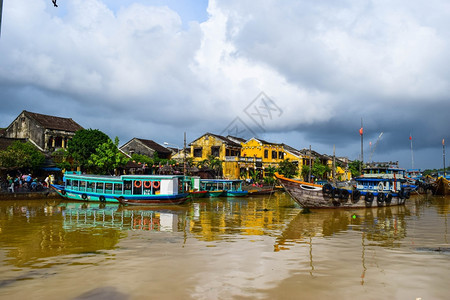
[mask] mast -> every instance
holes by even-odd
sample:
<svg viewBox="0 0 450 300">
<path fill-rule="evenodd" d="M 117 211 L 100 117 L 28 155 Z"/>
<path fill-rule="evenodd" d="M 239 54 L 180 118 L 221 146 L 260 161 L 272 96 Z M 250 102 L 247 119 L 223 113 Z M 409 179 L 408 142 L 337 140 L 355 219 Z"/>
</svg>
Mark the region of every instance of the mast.
<svg viewBox="0 0 450 300">
<path fill-rule="evenodd" d="M 361 174 L 362 169 L 361 171 L 361 169 L 364 162 L 363 149 L 363 122 L 361 117 L 361 127 L 359 131 L 361 138 L 361 159 L 360 170 L 359 170 Z"/>
<path fill-rule="evenodd" d="M 2 12 L 3 0 L 0 0 L 0 37 L 1 35 L 1 26 L 2 16 Z"/>
<path fill-rule="evenodd" d="M 413 150 L 412 135 L 410 134 L 409 140 L 410 138 L 411 153 L 411 161 L 412 167 L 410 168 L 414 169 L 414 159 Z"/>
<path fill-rule="evenodd" d="M 443 175 L 444 173 L 444 178 L 446 177 L 446 173 L 445 158 L 445 139 L 442 140 L 443 150 L 443 164 L 444 170 Z"/>
<path fill-rule="evenodd" d="M 186 173 L 186 132 L 184 132 L 184 138 L 183 155 L 183 174 L 185 177 Z"/>
</svg>

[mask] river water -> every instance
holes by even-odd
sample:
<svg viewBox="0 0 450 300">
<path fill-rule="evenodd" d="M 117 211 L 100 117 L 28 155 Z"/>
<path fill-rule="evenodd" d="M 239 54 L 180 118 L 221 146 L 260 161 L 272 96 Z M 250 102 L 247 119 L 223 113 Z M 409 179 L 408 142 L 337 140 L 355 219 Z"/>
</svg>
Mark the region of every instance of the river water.
<svg viewBox="0 0 450 300">
<path fill-rule="evenodd" d="M 42 199 L 38 201 L 0 201 L 0 299 L 293 299 L 449 299 L 450 268 L 449 219 L 450 197 L 412 196 L 405 206 L 350 210 L 316 210 L 306 213 L 285 193 L 280 192 L 273 195 L 243 198 L 214 198 L 196 199 L 182 206 L 130 208 L 112 204 L 69 202 Z"/>
</svg>

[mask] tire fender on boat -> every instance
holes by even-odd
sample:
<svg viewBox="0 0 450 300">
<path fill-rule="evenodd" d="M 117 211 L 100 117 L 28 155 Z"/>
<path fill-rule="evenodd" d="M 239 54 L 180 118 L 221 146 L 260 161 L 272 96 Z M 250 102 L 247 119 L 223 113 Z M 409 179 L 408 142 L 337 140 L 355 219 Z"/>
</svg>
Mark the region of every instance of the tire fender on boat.
<svg viewBox="0 0 450 300">
<path fill-rule="evenodd" d="M 361 195 L 361 192 L 358 190 L 353 190 L 352 193 L 352 197 L 353 203 L 357 203 L 360 199 Z"/>
<path fill-rule="evenodd" d="M 66 191 L 65 190 L 61 190 L 61 193 L 63 196 L 66 195 Z"/>
<path fill-rule="evenodd" d="M 390 204 L 392 200 L 393 196 L 392 197 L 392 193 L 388 193 L 386 196 L 385 200 L 386 204 Z"/>
<path fill-rule="evenodd" d="M 344 201 L 341 202 L 346 202 L 348 200 L 349 196 L 349 191 L 345 189 L 341 189 L 339 194 L 339 198 Z"/>
<path fill-rule="evenodd" d="M 380 203 L 384 202 L 386 197 L 384 193 L 380 192 L 379 192 L 377 196 L 377 202 L 381 202 Z"/>
<path fill-rule="evenodd" d="M 99 201 L 102 202 L 106 202 L 105 195 L 104 197 L 103 195 L 99 197 Z"/>
<path fill-rule="evenodd" d="M 365 201 L 368 202 L 372 203 L 374 199 L 374 197 L 373 193 L 369 192 L 367 192 L 365 196 Z"/>
<path fill-rule="evenodd" d="M 85 200 L 87 199 L 87 195 L 86 194 L 82 194 L 81 197 L 84 201 Z"/>
<path fill-rule="evenodd" d="M 333 189 L 332 185 L 328 183 L 324 185 L 322 189 L 324 194 L 329 195 L 330 195 Z"/>
<path fill-rule="evenodd" d="M 340 190 L 338 188 L 334 188 L 331 193 L 331 197 L 334 198 L 339 198 L 340 194 Z"/>
</svg>

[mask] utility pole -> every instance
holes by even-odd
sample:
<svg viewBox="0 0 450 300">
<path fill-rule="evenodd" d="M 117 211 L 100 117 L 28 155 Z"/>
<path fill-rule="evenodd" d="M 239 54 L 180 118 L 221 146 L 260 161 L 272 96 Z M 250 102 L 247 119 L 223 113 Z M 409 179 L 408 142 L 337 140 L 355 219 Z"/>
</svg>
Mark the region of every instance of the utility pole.
<svg viewBox="0 0 450 300">
<path fill-rule="evenodd" d="M 311 174 L 312 166 L 311 151 L 311 144 L 309 147 L 309 175 L 308 182 L 311 182 Z"/>
<path fill-rule="evenodd" d="M 363 149 L 363 122 L 361 117 L 361 127 L 359 131 L 361 138 L 361 162 L 359 170 L 361 174 L 362 171 L 362 166 L 364 162 Z"/>
<path fill-rule="evenodd" d="M 336 170 L 335 153 L 335 145 L 333 145 L 333 153 L 332 170 L 333 182 L 336 186 Z"/>
</svg>

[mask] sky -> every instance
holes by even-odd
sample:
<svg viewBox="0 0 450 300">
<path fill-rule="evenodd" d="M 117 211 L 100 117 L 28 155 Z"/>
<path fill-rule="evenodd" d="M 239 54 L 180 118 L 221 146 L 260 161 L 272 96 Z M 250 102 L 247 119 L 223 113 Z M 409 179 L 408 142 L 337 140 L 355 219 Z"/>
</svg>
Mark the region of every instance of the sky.
<svg viewBox="0 0 450 300">
<path fill-rule="evenodd" d="M 361 159 L 361 137 L 358 130 L 363 127 L 363 161 L 398 161 L 402 168 L 434 169 L 443 167 L 443 138 L 450 146 L 450 2 L 445 0 L 314 1 L 238 0 L 153 0 L 143 1 L 121 0 L 59 0 L 55 8 L 50 0 L 4 0 L 0 42 L 0 128 L 5 128 L 24 110 L 38 113 L 71 118 L 85 128 L 100 129 L 112 138 L 119 137 L 121 146 L 135 137 L 182 148 L 185 132 L 188 144 L 207 132 L 246 138 L 255 137 L 276 143 L 284 143 L 298 149 L 311 148 L 319 153 Z"/>
</svg>

